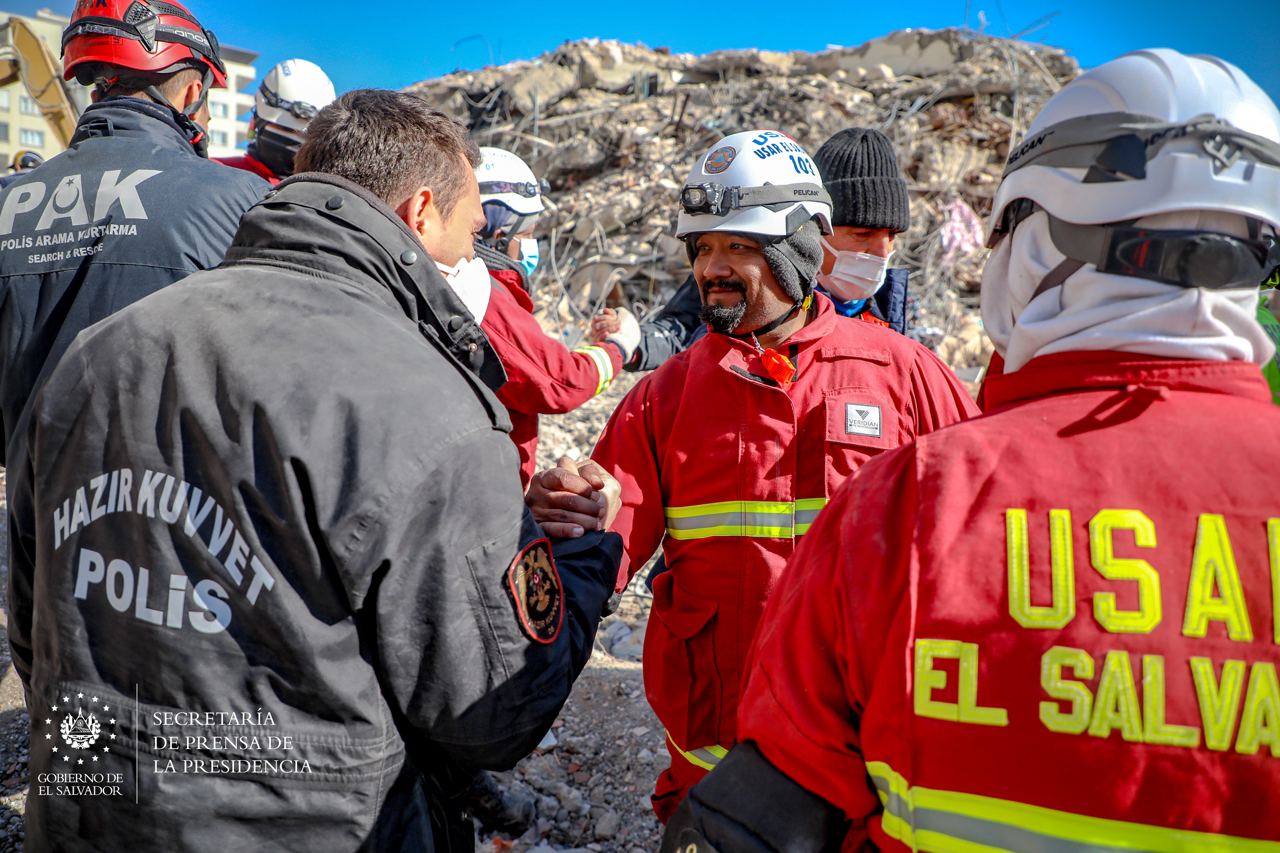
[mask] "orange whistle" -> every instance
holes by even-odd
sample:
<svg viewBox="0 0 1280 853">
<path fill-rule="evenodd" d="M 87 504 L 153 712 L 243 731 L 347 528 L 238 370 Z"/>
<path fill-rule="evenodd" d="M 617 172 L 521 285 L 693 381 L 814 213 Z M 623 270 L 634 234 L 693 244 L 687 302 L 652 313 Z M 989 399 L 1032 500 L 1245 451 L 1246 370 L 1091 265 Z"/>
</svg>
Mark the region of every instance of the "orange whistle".
<svg viewBox="0 0 1280 853">
<path fill-rule="evenodd" d="M 770 348 L 761 351 L 761 358 L 766 371 L 773 379 L 783 385 L 790 384 L 795 374 L 796 370 L 794 363 L 786 356 L 774 349 Z"/>
</svg>

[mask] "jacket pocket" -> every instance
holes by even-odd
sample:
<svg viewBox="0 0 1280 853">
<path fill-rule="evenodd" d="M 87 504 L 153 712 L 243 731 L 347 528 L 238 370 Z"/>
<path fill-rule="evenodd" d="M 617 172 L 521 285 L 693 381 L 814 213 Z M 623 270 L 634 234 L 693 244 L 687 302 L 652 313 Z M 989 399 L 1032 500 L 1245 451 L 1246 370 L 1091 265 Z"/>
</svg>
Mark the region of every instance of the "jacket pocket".
<svg viewBox="0 0 1280 853">
<path fill-rule="evenodd" d="M 824 401 L 826 468 L 826 497 L 831 497 L 844 481 L 868 460 L 879 454 L 902 444 L 899 414 L 895 405 L 881 392 L 872 391 L 864 386 L 832 389 L 826 393 Z"/>
<path fill-rule="evenodd" d="M 716 659 L 715 629 L 718 605 L 715 600 L 693 595 L 684 589 L 677 589 L 672 571 L 656 576 L 653 583 L 654 602 L 645 641 L 644 670 L 646 694 L 656 714 L 677 744 L 687 750 L 719 743 L 719 729 L 723 682 Z"/>
</svg>

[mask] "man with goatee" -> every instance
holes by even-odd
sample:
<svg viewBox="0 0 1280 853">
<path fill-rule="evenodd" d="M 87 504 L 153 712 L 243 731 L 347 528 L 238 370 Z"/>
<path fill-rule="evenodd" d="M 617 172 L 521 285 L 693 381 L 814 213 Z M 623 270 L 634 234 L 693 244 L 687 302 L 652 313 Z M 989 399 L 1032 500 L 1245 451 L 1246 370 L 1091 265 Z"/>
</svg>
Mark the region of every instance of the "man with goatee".
<svg viewBox="0 0 1280 853">
<path fill-rule="evenodd" d="M 822 235 L 831 235 L 831 203 L 817 168 L 803 147 L 779 131 L 763 130 L 728 135 L 699 158 L 683 188 L 676 234 L 687 246 L 710 333 L 637 384 L 615 411 L 592 457 L 622 483 L 623 507 L 613 527 L 625 541 L 617 587 L 620 591 L 661 545 L 666 568 L 653 579 L 654 602 L 644 652 L 646 695 L 665 728 L 672 765 L 660 775 L 652 802 L 659 819 L 666 821 L 691 787 L 737 742 L 735 719 L 745 659 L 765 602 L 781 583 L 786 562 L 836 488 L 868 459 L 963 418 L 977 411 L 965 390 L 942 362 L 922 346 L 881 326 L 844 321 L 828 299 L 813 297 L 815 280 L 823 262 Z M 589 498 L 591 484 L 560 471 L 540 476 L 528 495 L 536 517 L 550 521 L 578 520 L 587 530 L 595 527 L 598 507 Z"/>
</svg>

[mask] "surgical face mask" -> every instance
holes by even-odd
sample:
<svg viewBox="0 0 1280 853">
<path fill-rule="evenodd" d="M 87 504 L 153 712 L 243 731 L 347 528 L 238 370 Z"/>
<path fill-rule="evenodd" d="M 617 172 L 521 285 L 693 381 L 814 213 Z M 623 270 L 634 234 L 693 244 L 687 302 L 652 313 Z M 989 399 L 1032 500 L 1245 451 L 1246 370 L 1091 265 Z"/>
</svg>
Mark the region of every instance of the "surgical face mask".
<svg viewBox="0 0 1280 853">
<path fill-rule="evenodd" d="M 487 267 L 479 257 L 468 259 L 462 259 L 452 268 L 437 262 L 437 267 L 446 281 L 478 323 L 482 321 L 486 312 L 491 290 L 490 275 Z"/>
<path fill-rule="evenodd" d="M 892 251 L 885 257 L 859 252 L 841 251 L 833 247 L 823 237 L 822 246 L 836 258 L 831 273 L 818 273 L 817 282 L 829 293 L 842 302 L 867 299 L 874 295 L 884 283 Z"/>
<path fill-rule="evenodd" d="M 540 256 L 539 244 L 535 238 L 521 238 L 518 242 L 521 256 L 517 262 L 522 270 L 526 284 L 532 275 L 538 264 Z"/>
</svg>

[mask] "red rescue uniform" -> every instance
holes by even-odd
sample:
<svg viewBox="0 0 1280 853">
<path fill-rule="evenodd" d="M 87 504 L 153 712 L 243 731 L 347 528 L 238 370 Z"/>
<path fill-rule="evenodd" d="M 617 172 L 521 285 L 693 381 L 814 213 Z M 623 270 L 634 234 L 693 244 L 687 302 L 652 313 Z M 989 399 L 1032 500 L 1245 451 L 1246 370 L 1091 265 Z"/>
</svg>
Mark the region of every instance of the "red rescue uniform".
<svg viewBox="0 0 1280 853">
<path fill-rule="evenodd" d="M 258 175 L 273 185 L 279 184 L 281 179 L 277 176 L 263 163 L 250 155 L 246 154 L 234 157 L 213 158 L 216 162 Z"/>
<path fill-rule="evenodd" d="M 839 317 L 827 299 L 817 299 L 817 316 L 780 348 L 797 367 L 793 382 L 782 386 L 770 379 L 753 344 L 712 333 L 641 381 L 617 408 L 591 456 L 621 482 L 623 506 L 612 528 L 623 536 L 625 550 L 618 586 L 621 590 L 661 544 L 668 569 L 653 580 L 654 603 L 645 638 L 644 667 L 647 698 L 667 730 L 672 766 L 659 778 L 654 810 L 664 822 L 684 796 L 736 740 L 735 718 L 746 656 L 764 605 L 798 542 L 840 484 L 870 458 L 977 412 L 966 391 L 946 366 L 924 347 L 887 329 Z"/>
<path fill-rule="evenodd" d="M 520 458 L 522 486 L 526 488 L 535 470 L 540 414 L 559 414 L 572 411 L 606 389 L 621 371 L 623 360 L 621 351 L 614 343 L 588 344 L 571 351 L 562 344 L 547 336 L 533 314 L 533 302 L 523 287 L 519 271 L 493 269 L 494 288 L 481 326 L 507 372 L 507 382 L 496 394 L 508 410 L 512 421 L 511 439 L 516 444 Z"/>
<path fill-rule="evenodd" d="M 1280 589 L 1280 418 L 1253 363 L 1196 362 L 1105 352 L 1042 356 L 1012 374 L 991 374 L 985 387 L 990 413 L 868 464 L 838 495 L 796 555 L 787 590 L 775 597 L 765 618 L 740 710 L 740 734 L 797 783 L 839 807 L 854 824 L 846 850 L 869 840 L 889 850 L 1275 850 L 1244 839 L 1280 840 L 1280 683 L 1280 628 L 1275 611 Z"/>
</svg>

